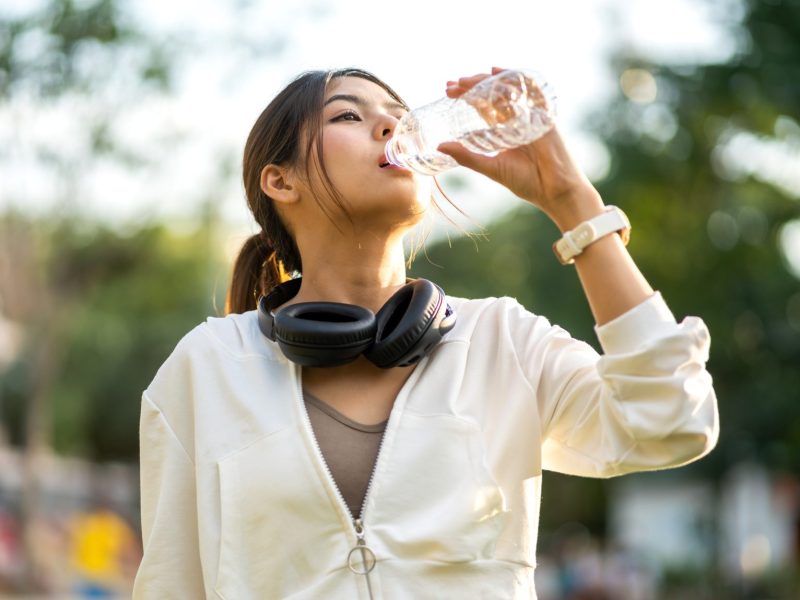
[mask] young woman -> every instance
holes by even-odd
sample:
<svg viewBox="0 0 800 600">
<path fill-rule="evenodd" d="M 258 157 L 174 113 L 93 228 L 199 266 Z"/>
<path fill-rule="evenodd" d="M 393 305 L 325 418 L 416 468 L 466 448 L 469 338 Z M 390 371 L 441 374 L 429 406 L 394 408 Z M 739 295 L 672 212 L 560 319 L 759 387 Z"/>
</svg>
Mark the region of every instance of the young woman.
<svg viewBox="0 0 800 600">
<path fill-rule="evenodd" d="M 563 259 L 571 255 L 597 323 L 603 355 L 508 298 L 465 299 L 446 296 L 434 283 L 406 279 L 403 238 L 428 211 L 432 178 L 386 165 L 383 150 L 406 106 L 388 85 L 363 70 L 303 73 L 272 101 L 255 123 L 244 151 L 244 181 L 248 202 L 261 231 L 246 242 L 235 265 L 226 318 L 210 318 L 183 338 L 143 395 L 141 419 L 141 468 L 144 556 L 135 583 L 134 598 L 532 598 L 542 469 L 597 478 L 677 466 L 709 453 L 719 436 L 716 401 L 706 363 L 710 336 L 701 320 L 690 316 L 678 324 L 660 296 L 651 289 L 625 249 L 626 222 L 621 213 L 609 207 L 574 164 L 556 128 L 532 144 L 491 157 L 474 155 L 455 143 L 440 147 L 463 165 L 491 177 L 546 213 L 564 233 L 577 230 L 559 246 Z M 447 94 L 456 97 L 488 75 L 482 74 L 447 83 Z M 291 271 L 303 276 L 282 284 Z"/>
</svg>

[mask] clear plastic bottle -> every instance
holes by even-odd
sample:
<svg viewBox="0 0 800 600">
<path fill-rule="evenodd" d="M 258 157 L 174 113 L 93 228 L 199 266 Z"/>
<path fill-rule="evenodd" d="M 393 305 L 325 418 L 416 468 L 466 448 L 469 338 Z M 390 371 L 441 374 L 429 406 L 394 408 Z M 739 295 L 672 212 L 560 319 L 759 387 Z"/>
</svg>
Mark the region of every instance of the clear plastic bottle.
<svg viewBox="0 0 800 600">
<path fill-rule="evenodd" d="M 480 82 L 459 98 L 454 99 L 446 97 L 411 111 L 400 120 L 391 139 L 387 142 L 385 154 L 390 163 L 429 175 L 433 175 L 458 165 L 454 159 L 436 150 L 439 144 L 448 141 L 457 141 L 473 152 L 491 156 L 502 150 L 513 148 L 532 142 L 553 128 L 556 111 L 556 97 L 551 86 L 536 72 L 525 70 L 505 70 Z"/>
</svg>

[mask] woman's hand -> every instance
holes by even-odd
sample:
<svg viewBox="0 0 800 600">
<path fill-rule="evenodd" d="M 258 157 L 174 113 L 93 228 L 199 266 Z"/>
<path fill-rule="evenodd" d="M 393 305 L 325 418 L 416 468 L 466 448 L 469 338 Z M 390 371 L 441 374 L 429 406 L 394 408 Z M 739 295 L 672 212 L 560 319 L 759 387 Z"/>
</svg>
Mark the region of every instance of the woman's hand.
<svg viewBox="0 0 800 600">
<path fill-rule="evenodd" d="M 548 133 L 531 143 L 517 148 L 503 151 L 493 158 L 471 152 L 458 143 L 452 142 L 441 144 L 438 149 L 451 156 L 460 164 L 485 175 L 505 186 L 516 195 L 540 208 L 564 231 L 602 211 L 603 203 L 599 194 L 585 175 L 576 165 L 556 127 L 552 128 Z M 479 74 L 448 82 L 447 95 L 452 98 L 459 97 L 490 74 Z M 496 67 L 492 69 L 492 75 L 504 70 Z"/>
</svg>

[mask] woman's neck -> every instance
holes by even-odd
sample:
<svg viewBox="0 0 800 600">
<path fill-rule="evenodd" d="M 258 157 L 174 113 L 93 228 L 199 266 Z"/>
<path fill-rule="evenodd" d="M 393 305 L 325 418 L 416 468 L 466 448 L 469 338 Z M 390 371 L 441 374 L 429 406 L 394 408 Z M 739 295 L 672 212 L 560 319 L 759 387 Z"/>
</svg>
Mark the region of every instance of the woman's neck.
<svg viewBox="0 0 800 600">
<path fill-rule="evenodd" d="M 298 239 L 303 265 L 303 274 L 301 288 L 296 297 L 289 301 L 286 305 L 300 302 L 317 301 L 338 302 L 362 306 L 376 312 L 406 281 L 405 259 L 402 236 L 383 237 L 367 234 L 338 239 L 330 244 L 320 240 L 308 240 Z"/>
</svg>

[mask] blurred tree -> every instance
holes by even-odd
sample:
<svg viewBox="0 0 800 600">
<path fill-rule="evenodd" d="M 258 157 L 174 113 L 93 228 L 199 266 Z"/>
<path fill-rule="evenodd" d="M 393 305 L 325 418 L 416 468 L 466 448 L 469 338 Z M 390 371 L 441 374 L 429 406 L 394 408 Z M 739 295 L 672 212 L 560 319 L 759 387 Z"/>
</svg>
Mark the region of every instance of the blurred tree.
<svg viewBox="0 0 800 600">
<path fill-rule="evenodd" d="M 99 461 L 112 460 L 135 461 L 138 456 L 138 421 L 141 393 L 180 337 L 215 309 L 215 300 L 223 302 L 224 285 L 217 291 L 208 283 L 222 276 L 223 266 L 217 262 L 210 220 L 191 234 L 177 235 L 162 225 L 143 227 L 124 236 L 96 224 L 70 220 L 56 222 L 46 219 L 35 221 L 9 214 L 0 218 L 0 297 L 4 311 L 26 319 L 26 343 L 17 359 L 0 372 L 0 423 L 10 434 L 10 442 L 26 449 L 26 471 L 19 506 L 23 523 L 35 522 L 41 509 L 38 457 L 48 449 Z M 40 589 L 41 578 L 35 569 L 38 548 L 25 525 L 26 573 L 20 589 Z"/>
<path fill-rule="evenodd" d="M 713 334 L 710 367 L 720 401 L 722 428 L 720 446 L 710 457 L 687 469 L 718 476 L 732 461 L 756 459 L 778 470 L 800 471 L 800 285 L 788 270 L 787 249 L 781 247 L 781 234 L 787 222 L 799 217 L 800 182 L 797 149 L 800 144 L 800 4 L 797 0 L 743 1 L 706 3 L 729 28 L 738 49 L 726 64 L 694 65 L 662 65 L 621 50 L 612 61 L 621 81 L 617 96 L 588 119 L 588 127 L 603 140 L 612 158 L 608 175 L 595 184 L 607 202 L 622 206 L 634 223 L 630 250 L 654 287 L 662 292 L 679 320 L 686 314 L 701 315 Z M 559 233 L 542 214 L 526 204 L 488 227 L 489 245 L 462 238 L 433 245 L 426 251 L 433 265 L 420 257 L 412 268 L 414 275 L 437 279 L 450 294 L 468 296 L 511 295 L 530 308 L 596 345 L 591 318 L 575 275 L 555 261 L 550 246 Z M 604 510 L 603 483 L 546 475 L 542 522 L 556 522 L 578 517 L 602 531 Z M 560 502 L 547 502 L 548 495 L 558 497 Z"/>
<path fill-rule="evenodd" d="M 135 156 L 117 143 L 111 123 L 122 105 L 136 101 L 137 95 L 149 90 L 166 90 L 171 79 L 169 71 L 179 52 L 173 40 L 156 40 L 144 34 L 114 0 L 75 2 L 71 0 L 48 0 L 33 6 L 22 5 L 0 12 L 0 100 L 9 126 L 0 131 L 0 158 L 36 171 L 37 177 L 58 182 L 52 206 L 71 212 L 77 207 L 76 182 L 87 165 L 102 158 L 126 164 L 146 163 L 146 157 Z M 10 384 L 18 392 L 16 400 L 24 405 L 24 419 L 18 419 L 11 436 L 25 442 L 25 469 L 20 504 L 26 557 L 23 589 L 33 590 L 42 583 L 35 567 L 35 545 L 28 526 L 42 509 L 37 465 L 38 457 L 52 447 L 53 413 L 58 414 L 57 431 L 72 418 L 72 433 L 82 430 L 75 413 L 93 414 L 85 405 L 98 399 L 80 394 L 79 388 L 63 386 L 57 381 L 70 357 L 70 341 L 65 338 L 74 322 L 69 309 L 81 305 L 80 296 L 88 282 L 59 280 L 46 270 L 59 257 L 69 257 L 38 232 L 49 228 L 44 221 L 35 223 L 36 231 L 13 218 L 2 220 L 3 287 L 0 292 L 4 317 L 24 327 L 28 344 L 24 363 L 18 363 L 2 375 L 2 389 Z M 81 123 L 67 144 L 56 144 L 48 133 L 33 140 L 20 115 L 36 110 L 44 114 L 53 108 Z M 119 436 L 119 426 L 105 434 L 106 446 L 112 455 L 131 454 L 130 436 Z M 3 417 L 13 414 L 14 390 L 7 390 L 0 398 Z M 52 401 L 53 390 L 67 390 L 75 394 L 67 408 Z M 22 206 L 27 199 L 24 188 L 11 200 Z M 81 445 L 91 454 L 97 453 L 87 441 Z M 62 272 L 80 273 L 62 266 Z M 119 414 L 106 409 L 104 414 Z"/>
<path fill-rule="evenodd" d="M 636 228 L 630 249 L 656 288 L 663 292 L 677 316 L 696 313 L 705 319 L 713 336 L 709 366 L 720 401 L 722 428 L 720 448 L 697 467 L 719 473 L 728 463 L 753 458 L 781 471 L 800 472 L 800 325 L 798 318 L 798 279 L 789 273 L 787 255 L 800 249 L 781 246 L 786 223 L 800 216 L 800 124 L 800 2 L 795 0 L 708 3 L 722 21 L 741 15 L 741 23 L 730 23 L 737 50 L 726 64 L 698 66 L 661 66 L 629 56 L 616 58 L 616 71 L 620 73 L 620 97 L 588 122 L 604 139 L 612 157 L 611 174 L 597 186 L 608 201 L 618 203 L 628 212 Z"/>
<path fill-rule="evenodd" d="M 0 340 L 0 427 L 6 425 L 13 443 L 25 446 L 25 471 L 19 507 L 24 527 L 42 508 L 36 458 L 52 449 L 99 460 L 135 460 L 138 455 L 138 421 L 141 392 L 179 338 L 215 309 L 225 288 L 211 289 L 211 283 L 221 277 L 220 250 L 215 228 L 220 188 L 231 180 L 231 166 L 239 160 L 228 148 L 218 148 L 197 197 L 182 199 L 187 207 L 200 201 L 195 232 L 184 236 L 157 225 L 137 225 L 123 232 L 96 223 L 112 219 L 85 209 L 84 193 L 100 180 L 105 189 L 104 205 L 113 206 L 117 190 L 105 184 L 116 170 L 157 172 L 160 160 L 185 137 L 179 123 L 158 126 L 155 140 L 132 139 L 123 118 L 149 102 L 164 107 L 187 57 L 198 63 L 208 56 L 215 65 L 223 55 L 231 62 L 228 81 L 238 80 L 242 64 L 270 60 L 283 51 L 289 34 L 280 20 L 264 23 L 262 5 L 250 1 L 230 0 L 221 8 L 232 12 L 231 27 L 198 32 L 182 22 L 157 34 L 136 4 L 125 0 L 44 0 L 32 3 L 13 3 L 0 9 L 0 156 L 4 177 L 0 192 L 4 213 L 0 213 L 0 334 L 24 337 L 23 352 L 12 360 L 20 344 Z M 35 589 L 40 576 L 34 572 L 33 547 L 26 536 L 28 574 L 22 588 Z M 324 11 L 315 1 L 293 8 L 313 18 Z"/>
<path fill-rule="evenodd" d="M 110 123 L 123 101 L 133 102 L 136 94 L 148 89 L 166 90 L 170 81 L 170 61 L 176 60 L 177 50 L 172 40 L 150 39 L 129 20 L 115 0 L 76 2 L 69 0 L 50 0 L 35 6 L 0 14 L 0 97 L 4 108 L 16 115 L 14 107 L 45 109 L 55 105 L 70 106 L 73 115 L 81 100 L 92 103 L 79 134 L 84 140 L 75 140 L 71 150 L 47 137 L 34 141 L 14 129 L 20 126 L 20 119 L 9 119 L 10 130 L 4 130 L 5 143 L 0 151 L 0 159 L 28 155 L 38 165 L 40 178 L 48 172 L 59 182 L 57 195 L 67 211 L 77 205 L 75 181 L 90 162 L 104 156 L 127 163 L 138 160 L 116 143 Z M 5 286 L 3 312 L 9 318 L 26 326 L 39 343 L 30 357 L 38 373 L 36 386 L 30 390 L 26 438 L 33 450 L 48 446 L 49 421 L 47 399 L 53 374 L 59 370 L 62 326 L 68 315 L 61 307 L 75 300 L 63 290 L 61 303 L 48 302 L 56 284 L 37 261 L 41 253 L 23 237 L 10 235 L 4 248 L 9 264 L 13 264 L 21 252 L 29 262 L 29 269 L 13 269 L 15 287 Z M 12 198 L 22 204 L 26 198 Z M 49 241 L 38 238 L 40 245 Z M 174 53 L 167 55 L 166 46 Z"/>
<path fill-rule="evenodd" d="M 15 16 L 0 16 L 0 98 L 24 93 L 30 98 L 52 98 L 67 93 L 95 93 L 108 87 L 110 78 L 121 69 L 130 82 L 141 82 L 161 88 L 167 87 L 171 80 L 171 67 L 174 63 L 175 40 L 157 40 L 147 35 L 126 17 L 120 2 L 113 0 L 99 0 L 78 3 L 73 0 L 49 0 Z"/>
<path fill-rule="evenodd" d="M 91 340 L 93 333 L 74 324 L 89 322 L 85 307 L 102 308 L 103 314 L 92 315 L 109 338 L 114 334 L 101 326 L 104 318 L 120 329 L 119 345 L 130 344 L 131 327 L 116 319 L 140 297 L 132 288 L 123 303 L 103 305 L 102 293 L 113 294 L 119 273 L 129 273 L 132 287 L 141 273 L 157 262 L 154 256 L 141 251 L 140 244 L 153 251 L 164 246 L 163 269 L 190 269 L 191 273 L 159 281 L 157 268 L 152 275 L 160 286 L 171 281 L 186 284 L 185 292 L 207 308 L 197 313 L 197 303 L 185 305 L 190 323 L 210 311 L 208 280 L 214 274 L 215 256 L 220 253 L 215 235 L 219 192 L 231 178 L 232 166 L 237 160 L 225 147 L 217 151 L 218 161 L 204 171 L 202 190 L 185 204 L 203 201 L 196 214 L 202 232 L 188 240 L 199 243 L 192 261 L 181 263 L 175 249 L 179 237 L 149 226 L 121 235 L 91 222 L 104 220 L 104 215 L 89 214 L 81 202 L 87 173 L 114 165 L 131 170 L 155 167 L 160 155 L 180 139 L 182 134 L 162 129 L 154 143 L 132 145 L 115 126 L 122 112 L 158 95 L 170 95 L 185 57 L 229 51 L 241 57 L 272 57 L 282 51 L 287 35 L 276 26 L 264 40 L 264 27 L 198 36 L 189 28 L 175 28 L 171 34 L 152 34 L 125 0 L 47 0 L 0 10 L 0 108 L 5 126 L 0 130 L 0 161 L 22 166 L 18 186 L 9 186 L 2 203 L 19 206 L 19 213 L 41 215 L 32 219 L 10 213 L 2 224 L 5 237 L 0 239 L 0 268 L 4 263 L 6 285 L 0 287 L 0 314 L 11 322 L 24 326 L 30 340 L 25 363 L 15 365 L 6 380 L 16 381 L 26 399 L 25 422 L 16 419 L 12 437 L 33 449 L 49 447 L 51 431 L 58 450 L 78 450 L 96 458 L 136 457 L 131 441 L 137 418 L 121 431 L 100 432 L 101 420 L 96 423 L 96 435 L 78 443 L 82 411 L 93 414 L 92 403 L 105 402 L 101 396 L 113 388 L 115 396 L 124 398 L 126 418 L 138 410 L 142 362 L 136 362 L 129 378 L 121 376 L 118 370 L 92 371 L 92 367 L 107 369 L 110 365 L 84 360 L 74 353 L 74 346 L 83 344 L 84 356 L 119 356 Z M 47 206 L 49 214 L 29 206 L 27 179 L 55 182 Z M 178 319 L 178 330 L 169 325 L 156 328 L 173 343 L 186 321 Z M 251 2 L 228 2 L 228 9 L 235 14 L 249 14 Z M 39 119 L 58 128 L 69 121 L 69 136 L 37 126 Z M 115 189 L 107 189 L 107 203 L 114 203 Z M 163 321 L 173 315 L 169 312 L 151 317 Z M 135 333 L 146 334 L 150 324 L 142 324 Z M 73 403 L 61 399 L 69 394 L 80 399 Z M 205 280 L 198 270 L 206 263 Z M 78 373 L 89 378 L 78 383 Z M 36 376 L 23 376 L 25 368 Z"/>
<path fill-rule="evenodd" d="M 54 450 L 97 460 L 135 460 L 138 455 L 138 415 L 140 394 L 181 336 L 215 311 L 214 302 L 222 306 L 225 281 L 212 290 L 209 282 L 224 277 L 224 267 L 212 252 L 207 226 L 190 234 L 178 235 L 162 225 L 147 226 L 124 236 L 102 226 L 72 221 L 30 223 L 7 215 L 0 225 L 4 239 L 25 237 L 38 246 L 38 260 L 25 266 L 41 273 L 49 273 L 51 285 L 43 301 L 55 305 L 60 317 L 48 323 L 59 331 L 36 330 L 34 336 L 46 336 L 50 345 L 57 345 L 57 358 L 44 373 L 35 357 L 42 340 L 32 337 L 25 351 L 0 380 L 4 400 L 3 419 L 14 444 L 24 444 L 27 401 L 42 376 L 55 383 L 47 388 L 47 405 L 52 413 Z"/>
</svg>

